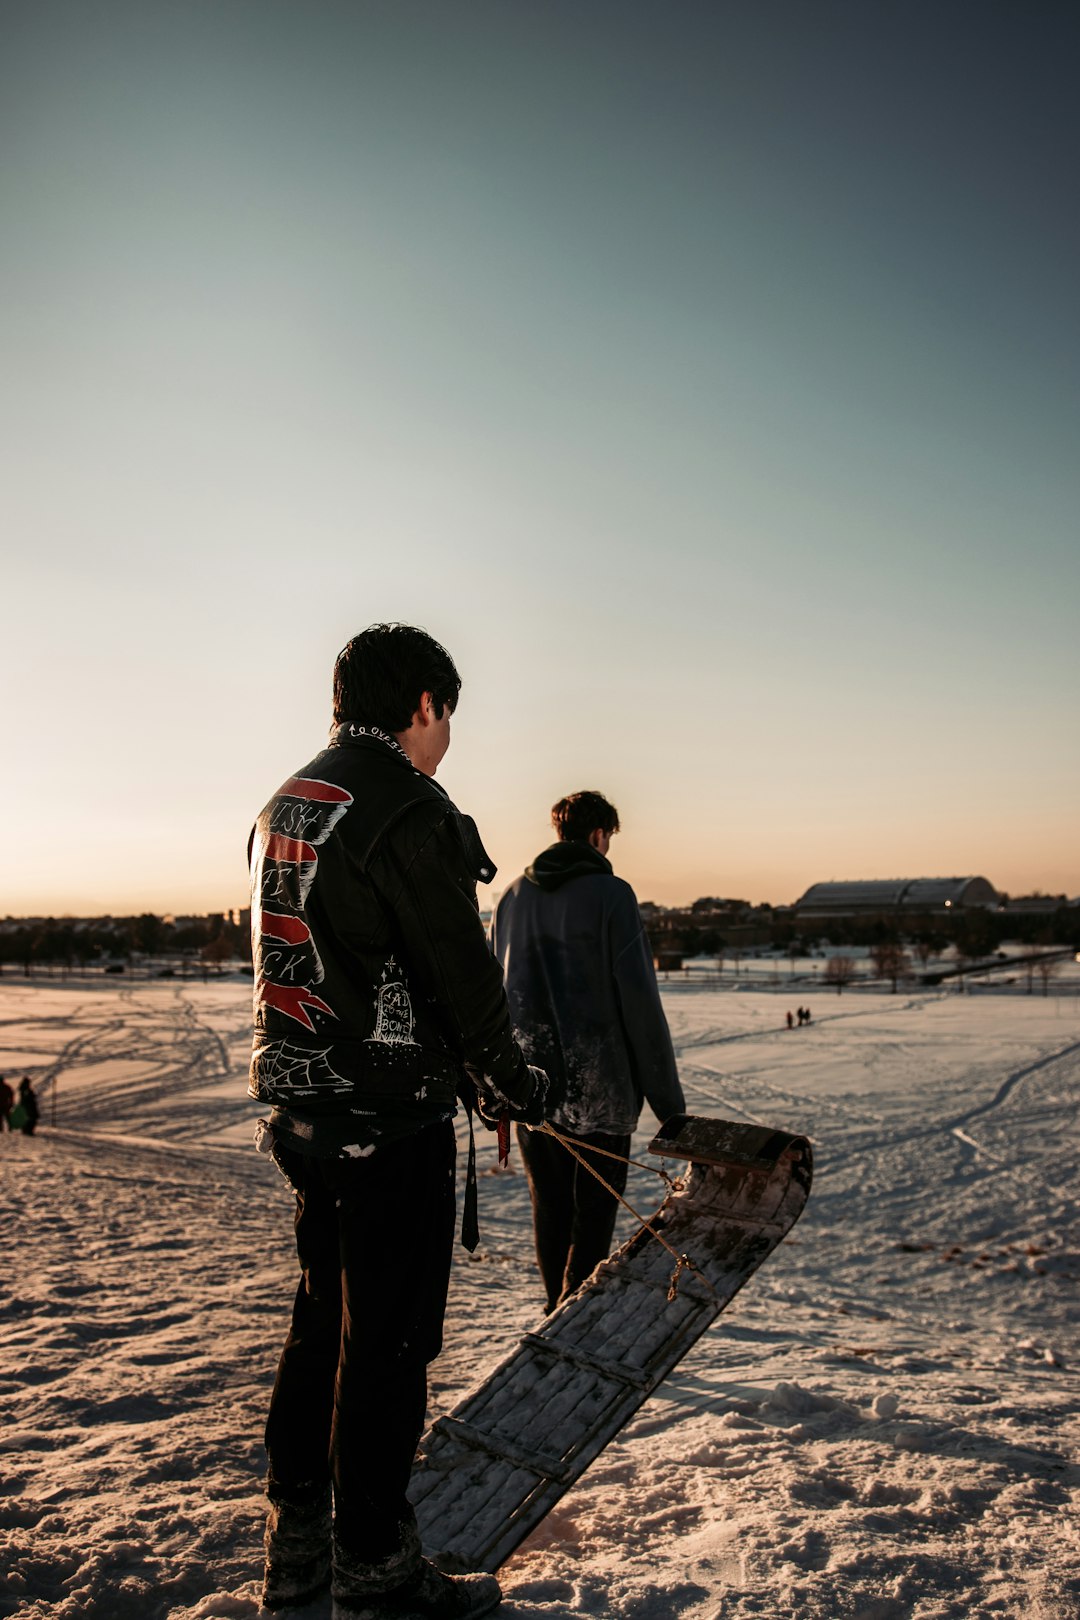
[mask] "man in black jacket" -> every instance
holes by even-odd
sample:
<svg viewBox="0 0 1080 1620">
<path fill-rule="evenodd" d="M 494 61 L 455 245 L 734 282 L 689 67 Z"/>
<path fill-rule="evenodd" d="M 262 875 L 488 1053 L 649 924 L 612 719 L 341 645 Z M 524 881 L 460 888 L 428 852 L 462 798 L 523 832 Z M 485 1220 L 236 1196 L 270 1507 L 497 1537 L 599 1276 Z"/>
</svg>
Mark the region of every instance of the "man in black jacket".
<svg viewBox="0 0 1080 1620">
<path fill-rule="evenodd" d="M 661 1122 L 685 1109 L 668 1027 L 660 1001 L 652 959 L 633 889 L 614 875 L 607 854 L 620 822 L 615 808 L 598 792 L 579 792 L 557 802 L 551 813 L 559 841 L 543 851 L 501 898 L 492 926 L 492 946 L 503 966 L 515 1033 L 528 1059 L 547 1071 L 556 1103 L 547 1117 L 617 1193 L 625 1187 L 630 1139 L 646 1098 Z M 552 1136 L 524 1126 L 517 1131 L 532 1196 L 537 1255 L 549 1311 L 577 1288 L 610 1250 L 617 1210 L 616 1199 Z"/>
<path fill-rule="evenodd" d="M 249 1094 L 271 1107 L 260 1138 L 296 1191 L 296 1240 L 302 1274 L 273 1392 L 266 1432 L 269 1505 L 263 1599 L 269 1609 L 307 1602 L 332 1585 L 335 1620 L 473 1616 L 487 1613 L 501 1598 L 493 1576 L 446 1577 L 423 1558 L 406 1489 L 426 1409 L 426 1368 L 440 1348 L 454 1226 L 455 1098 L 473 1088 L 488 1120 L 502 1113 L 541 1124 L 546 1077 L 529 1067 L 513 1036 L 500 970 L 490 955 L 477 909 L 475 884 L 495 874 L 472 823 L 432 780 L 447 748 L 461 681 L 448 653 L 420 629 L 377 624 L 353 639 L 338 657 L 334 677 L 334 722 L 328 748 L 284 783 L 259 816 L 251 840 L 255 1029 Z"/>
</svg>

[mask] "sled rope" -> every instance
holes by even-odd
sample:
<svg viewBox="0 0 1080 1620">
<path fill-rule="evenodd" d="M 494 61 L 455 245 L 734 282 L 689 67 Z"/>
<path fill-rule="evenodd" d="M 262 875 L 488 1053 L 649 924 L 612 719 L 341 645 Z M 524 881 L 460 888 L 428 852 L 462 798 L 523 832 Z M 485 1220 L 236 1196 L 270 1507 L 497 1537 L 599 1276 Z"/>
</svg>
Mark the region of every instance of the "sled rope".
<svg viewBox="0 0 1080 1620">
<path fill-rule="evenodd" d="M 640 1227 L 646 1230 L 669 1252 L 676 1263 L 669 1282 L 667 1298 L 672 1302 L 677 1296 L 679 1279 L 682 1271 L 689 1270 L 703 1282 L 715 1296 L 719 1297 L 718 1292 L 708 1277 L 685 1254 L 679 1254 L 652 1224 L 651 1220 L 644 1217 L 619 1193 L 605 1179 L 562 1134 L 553 1128 L 547 1121 L 538 1128 L 559 1142 L 638 1222 Z M 631 1164 L 639 1163 L 602 1149 L 590 1147 L 590 1151 Z M 641 1165 L 646 1169 L 652 1170 L 668 1182 L 671 1190 L 675 1190 L 675 1183 L 666 1173 L 648 1165 Z"/>
<path fill-rule="evenodd" d="M 681 1192 L 686 1185 L 682 1177 L 673 1177 L 662 1168 L 589 1144 L 588 1149 L 590 1153 L 610 1158 L 619 1162 L 637 1167 L 657 1176 L 667 1184 L 670 1192 Z M 546 1134 L 550 1134 L 572 1153 L 573 1151 L 568 1140 L 547 1122 L 541 1127 Z"/>
</svg>

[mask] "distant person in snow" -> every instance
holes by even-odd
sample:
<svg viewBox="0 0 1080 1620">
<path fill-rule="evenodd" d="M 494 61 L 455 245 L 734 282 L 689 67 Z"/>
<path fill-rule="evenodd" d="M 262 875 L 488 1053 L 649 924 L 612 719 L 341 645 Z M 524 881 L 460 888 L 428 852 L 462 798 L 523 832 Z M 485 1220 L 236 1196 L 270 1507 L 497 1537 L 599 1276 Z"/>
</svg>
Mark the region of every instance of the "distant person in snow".
<svg viewBox="0 0 1080 1620">
<path fill-rule="evenodd" d="M 793 1015 L 789 1009 L 786 1014 L 786 1019 L 787 1027 L 790 1031 L 794 1024 Z M 800 1024 L 801 1022 L 801 1008 L 800 1010 Z"/>
<path fill-rule="evenodd" d="M 475 828 L 432 780 L 447 750 L 461 683 L 450 654 L 421 629 L 395 624 L 372 626 L 347 644 L 335 664 L 333 725 L 328 747 L 286 780 L 259 816 L 250 842 L 255 1026 L 249 1093 L 270 1109 L 259 1136 L 296 1191 L 295 1231 L 301 1276 L 266 1424 L 268 1510 L 263 1602 L 270 1610 L 310 1602 L 331 1586 L 334 1620 L 465 1620 L 498 1606 L 501 1588 L 491 1575 L 446 1576 L 423 1557 L 407 1487 L 426 1412 L 427 1366 L 440 1351 L 455 1223 L 455 1101 L 472 1087 L 492 1123 L 503 1113 L 541 1124 L 547 1077 L 530 1068 L 514 1038 L 503 986 L 477 911 L 476 883 L 495 876 Z"/>
<path fill-rule="evenodd" d="M 38 1101 L 29 1077 L 24 1077 L 19 1085 L 17 1108 L 21 1111 L 20 1129 L 24 1135 L 34 1135 L 39 1116 Z"/>
<path fill-rule="evenodd" d="M 11 1130 L 9 1117 L 14 1105 L 15 1096 L 13 1090 L 4 1077 L 0 1076 L 0 1132 Z"/>
<path fill-rule="evenodd" d="M 503 967 L 515 1033 L 529 1061 L 544 1069 L 552 1080 L 548 1119 L 620 1194 L 625 1186 L 630 1140 L 646 1098 L 661 1122 L 685 1109 L 684 1099 L 649 946 L 633 889 L 614 875 L 607 853 L 620 822 L 615 807 L 598 792 L 586 791 L 560 799 L 551 812 L 557 838 L 505 892 L 492 919 L 492 946 Z M 537 1256 L 549 1311 L 571 1294 L 610 1251 L 618 1202 L 556 1139 L 538 1130 L 519 1125 L 518 1137 L 532 1196 Z M 602 1149 L 621 1157 L 612 1159 L 589 1149 Z"/>
</svg>

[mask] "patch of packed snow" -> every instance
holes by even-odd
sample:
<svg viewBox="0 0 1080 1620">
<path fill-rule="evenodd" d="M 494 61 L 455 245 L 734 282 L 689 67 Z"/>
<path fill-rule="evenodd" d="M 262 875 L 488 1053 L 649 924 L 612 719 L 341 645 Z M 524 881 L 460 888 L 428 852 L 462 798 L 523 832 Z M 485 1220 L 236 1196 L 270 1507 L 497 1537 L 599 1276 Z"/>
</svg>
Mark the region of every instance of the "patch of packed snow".
<svg viewBox="0 0 1080 1620">
<path fill-rule="evenodd" d="M 796 1230 L 501 1572 L 506 1620 L 594 1615 L 640 1620 L 805 1616 L 809 1620 L 951 1620 L 1020 1615 L 1056 1620 L 1080 1617 L 1080 1341 L 1075 1300 L 1080 1269 L 1080 1002 L 1071 997 L 866 993 L 814 999 L 812 1025 L 789 1031 L 776 993 L 672 984 L 662 986 L 691 1110 L 808 1133 L 815 1143 L 816 1185 Z M 8 1286 L 0 1304 L 0 1613 L 26 1620 L 214 1620 L 258 1614 L 263 1417 L 295 1284 L 290 1195 L 277 1170 L 250 1147 L 256 1110 L 244 1097 L 250 984 L 0 983 L 0 1073 L 33 1076 L 43 1103 L 40 1135 L 0 1137 Z M 443 1355 L 431 1371 L 431 1416 L 450 1408 L 540 1317 L 527 1191 L 517 1156 L 501 1171 L 491 1137 L 480 1142 L 481 1247 L 457 1252 Z M 652 1176 L 633 1169 L 627 1197 L 645 1213 L 656 1206 Z"/>
</svg>

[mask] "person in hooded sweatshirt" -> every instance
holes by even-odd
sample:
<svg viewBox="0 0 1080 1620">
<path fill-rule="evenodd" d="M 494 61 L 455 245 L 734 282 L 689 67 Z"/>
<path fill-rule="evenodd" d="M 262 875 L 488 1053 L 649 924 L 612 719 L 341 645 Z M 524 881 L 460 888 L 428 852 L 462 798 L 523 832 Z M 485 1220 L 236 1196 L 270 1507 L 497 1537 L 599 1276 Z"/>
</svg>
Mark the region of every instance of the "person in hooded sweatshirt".
<svg viewBox="0 0 1080 1620">
<path fill-rule="evenodd" d="M 614 874 L 607 852 L 620 824 L 616 808 L 597 791 L 583 791 L 559 800 L 551 814 L 558 841 L 545 849 L 501 897 L 492 922 L 490 942 L 503 968 L 515 1035 L 529 1063 L 546 1070 L 556 1104 L 547 1108 L 547 1118 L 620 1194 L 625 1186 L 630 1141 L 645 1099 L 661 1123 L 686 1109 L 670 1035 L 660 1000 L 652 956 L 633 889 Z M 536 1250 L 549 1312 L 579 1286 L 610 1251 L 617 1210 L 617 1200 L 556 1139 L 540 1130 L 518 1127 L 518 1138 L 532 1197 Z"/>
</svg>

